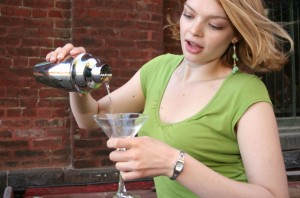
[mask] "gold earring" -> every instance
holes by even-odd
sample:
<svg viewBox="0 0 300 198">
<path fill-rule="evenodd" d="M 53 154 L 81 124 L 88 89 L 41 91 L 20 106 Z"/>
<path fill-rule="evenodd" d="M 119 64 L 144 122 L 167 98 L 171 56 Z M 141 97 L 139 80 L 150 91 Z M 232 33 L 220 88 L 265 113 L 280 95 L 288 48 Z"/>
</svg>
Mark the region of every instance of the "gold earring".
<svg viewBox="0 0 300 198">
<path fill-rule="evenodd" d="M 239 69 L 237 65 L 238 59 L 239 61 L 236 51 L 236 42 L 233 42 L 233 56 L 232 54 L 233 62 L 233 68 L 232 73 L 236 73 Z"/>
</svg>

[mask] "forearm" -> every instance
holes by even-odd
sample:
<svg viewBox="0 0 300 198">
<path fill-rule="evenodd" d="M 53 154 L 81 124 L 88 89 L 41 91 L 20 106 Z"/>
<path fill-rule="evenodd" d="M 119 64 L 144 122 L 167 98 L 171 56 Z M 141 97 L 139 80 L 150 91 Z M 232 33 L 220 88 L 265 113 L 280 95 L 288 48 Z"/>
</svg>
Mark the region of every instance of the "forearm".
<svg viewBox="0 0 300 198">
<path fill-rule="evenodd" d="M 246 183 L 235 181 L 231 179 L 225 177 L 221 175 L 194 159 L 188 155 L 186 155 L 184 171 L 181 173 L 177 179 L 177 181 L 188 188 L 200 197 L 205 198 L 217 198 L 221 197 L 226 198 L 238 198 L 242 197 L 257 198 L 262 198 L 289 197 L 281 195 L 276 196 L 274 192 L 273 193 L 266 187 L 262 185 Z M 281 188 L 285 189 L 285 186 L 281 186 Z"/>
<path fill-rule="evenodd" d="M 99 110 L 98 109 L 98 104 L 96 100 L 89 94 L 82 95 L 75 93 L 70 92 L 72 93 L 69 94 L 70 98 L 70 104 L 72 112 L 79 127 L 82 128 L 86 129 L 97 128 L 97 126 L 94 120 L 93 119 L 93 115 L 97 114 Z"/>
</svg>

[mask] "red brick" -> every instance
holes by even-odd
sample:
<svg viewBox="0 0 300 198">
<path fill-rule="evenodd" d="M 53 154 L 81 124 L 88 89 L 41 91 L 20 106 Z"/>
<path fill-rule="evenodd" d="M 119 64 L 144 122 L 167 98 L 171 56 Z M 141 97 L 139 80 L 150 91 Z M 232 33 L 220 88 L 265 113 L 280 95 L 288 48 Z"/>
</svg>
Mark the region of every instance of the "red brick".
<svg viewBox="0 0 300 198">
<path fill-rule="evenodd" d="M 51 160 L 52 164 L 56 166 L 56 167 L 60 167 L 69 165 L 70 163 L 70 157 L 68 154 L 67 156 L 59 157 L 55 157 Z"/>
<path fill-rule="evenodd" d="M 68 97 L 68 92 L 65 91 L 60 89 L 52 88 L 48 88 L 49 86 L 45 85 L 47 88 L 46 88 L 40 89 L 39 93 L 39 97 L 42 98 L 46 98 L 61 97 Z"/>
<path fill-rule="evenodd" d="M 28 97 L 29 98 L 22 98 L 20 102 L 22 107 L 34 107 L 47 108 L 52 107 L 52 102 L 51 98 L 49 99 L 32 98 Z"/>
<path fill-rule="evenodd" d="M 61 35 L 63 33 L 64 38 L 68 37 L 69 39 L 71 36 L 71 29 L 70 31 L 71 25 L 71 21 L 69 20 L 55 19 L 55 28 L 58 28 L 56 29 L 55 30 L 55 31 L 53 35 L 53 37 L 58 37 L 55 35 Z M 59 32 L 59 34 L 55 33 L 58 32 Z"/>
<path fill-rule="evenodd" d="M 41 147 L 44 148 L 56 148 L 61 146 L 62 145 L 62 141 L 60 137 L 52 137 L 50 138 L 36 139 L 32 141 L 32 144 L 33 148 Z"/>
<path fill-rule="evenodd" d="M 69 102 L 69 95 L 66 91 L 53 88 L 35 81 L 32 75 L 32 68 L 36 63 L 44 61 L 46 54 L 59 46 L 63 46 L 66 42 L 71 42 L 78 46 L 84 46 L 88 51 L 112 66 L 114 79 L 111 83 L 111 91 L 127 81 L 145 62 L 163 51 L 162 47 L 164 40 L 162 28 L 163 15 L 162 11 L 164 0 L 144 0 L 140 1 L 134 0 L 122 1 L 100 0 L 78 0 L 74 1 L 64 0 L 5 0 L 0 2 L 1 15 L 0 20 L 0 113 L 2 120 L 0 126 L 2 130 L 11 132 L 12 137 L 2 138 L 11 139 L 18 144 L 23 140 L 25 144 L 21 148 L 8 149 L 19 152 L 2 152 L 7 157 L 0 161 L 0 168 L 5 167 L 9 169 L 43 167 L 67 166 L 71 163 L 77 168 L 99 167 L 105 165 L 109 166 L 114 164 L 108 158 L 108 153 L 105 143 L 108 138 L 99 130 L 79 130 L 70 111 Z M 102 88 L 91 94 L 98 98 L 106 94 L 106 90 Z M 70 156 L 71 152 L 70 148 L 72 144 L 76 145 L 73 149 L 75 156 Z M 170 44 L 165 46 L 171 49 L 173 40 L 165 40 Z M 16 160 L 17 156 L 21 156 L 22 160 Z M 78 139 L 72 143 L 73 137 Z M 3 136 L 10 135 L 4 132 Z M 69 161 L 73 157 L 74 161 Z"/>
<path fill-rule="evenodd" d="M 49 18 L 41 18 L 37 19 L 33 18 L 26 18 L 22 20 L 22 24 L 27 28 L 40 28 L 52 26 L 53 28 L 53 21 L 48 19 Z"/>
<path fill-rule="evenodd" d="M 58 109 L 53 109 L 53 116 L 56 117 L 65 117 L 69 115 L 69 108 L 56 108 Z"/>
<path fill-rule="evenodd" d="M 37 90 L 32 89 L 28 87 L 12 87 L 8 89 L 7 89 L 6 93 L 7 97 L 20 97 L 18 98 L 22 97 L 26 97 L 28 98 L 30 96 L 36 96 L 37 94 Z"/>
<path fill-rule="evenodd" d="M 100 146 L 101 145 L 103 145 L 103 142 L 100 140 L 75 140 L 74 144 L 75 144 L 76 147 L 85 148 L 96 148 Z"/>
<path fill-rule="evenodd" d="M 9 57 L 1 57 L 0 62 L 0 66 L 3 67 L 7 67 L 12 65 L 12 63 L 13 59 Z"/>
<path fill-rule="evenodd" d="M 48 137 L 52 137 L 53 135 L 53 137 L 57 136 L 62 137 L 68 137 L 70 134 L 70 129 L 65 128 L 63 129 L 50 129 L 47 131 L 47 135 Z"/>
<path fill-rule="evenodd" d="M 53 17 L 62 18 L 62 15 L 63 17 L 62 11 L 56 10 L 49 10 L 48 15 L 48 17 Z"/>
<path fill-rule="evenodd" d="M 22 116 L 22 109 L 20 108 L 11 108 L 7 110 L 7 117 L 18 117 Z"/>
<path fill-rule="evenodd" d="M 36 127 L 39 128 L 55 128 L 59 127 L 57 128 L 63 127 L 64 122 L 62 121 L 64 120 L 58 119 L 38 119 L 34 121 Z"/>
<path fill-rule="evenodd" d="M 15 153 L 16 157 L 21 157 L 19 158 L 26 157 L 26 158 L 37 157 L 44 156 L 45 152 L 41 150 L 16 150 Z"/>
<path fill-rule="evenodd" d="M 100 167 L 100 164 L 98 160 L 93 159 L 89 160 L 87 159 L 85 160 L 74 160 L 73 163 L 73 167 L 76 168 L 80 169 L 81 168 L 93 168 Z"/>
<path fill-rule="evenodd" d="M 14 59 L 13 66 L 18 67 L 20 70 L 20 67 L 26 67 L 30 66 L 29 64 L 28 57 L 19 57 L 18 59 Z M 26 71 L 27 69 L 26 74 L 29 74 L 29 70 L 27 68 Z M 30 75 L 32 71 L 32 68 L 30 68 Z"/>
<path fill-rule="evenodd" d="M 1 46 L 13 46 L 17 47 L 20 46 L 21 40 L 22 39 L 19 39 L 21 36 L 19 38 L 15 38 L 14 36 L 14 38 L 10 37 L 11 38 L 7 37 L 9 39 L 7 40 L 1 40 L 0 43 Z"/>
<path fill-rule="evenodd" d="M 24 21 L 20 18 L 14 18 L 7 16 L 1 16 L 0 18 L 0 22 L 1 26 L 13 27 L 14 26 L 22 26 L 23 22 Z"/>
<path fill-rule="evenodd" d="M 53 105 L 51 106 L 56 107 L 60 107 L 58 108 L 65 107 L 69 107 L 69 97 L 64 97 L 66 98 L 53 98 L 52 101 Z"/>
<path fill-rule="evenodd" d="M 67 43 L 71 43 L 71 40 L 73 44 L 75 42 L 73 41 L 69 38 L 64 38 L 66 39 L 62 38 L 56 38 L 58 39 L 54 39 L 54 46 L 63 46 Z M 48 52 L 50 51 L 45 51 Z M 43 54 L 45 54 L 44 52 Z"/>
<path fill-rule="evenodd" d="M 0 107 L 7 107 L 5 108 L 10 107 L 20 107 L 19 103 L 19 99 L 11 98 L 12 99 L 6 98 L 8 99 L 1 99 L 0 102 Z"/>
<path fill-rule="evenodd" d="M 2 127 L 5 128 L 16 129 L 20 128 L 24 129 L 25 128 L 29 128 L 33 126 L 31 120 L 26 118 L 19 118 L 17 119 L 12 119 L 6 120 L 8 119 L 2 119 Z"/>
<path fill-rule="evenodd" d="M 62 149 L 57 149 L 52 152 L 53 154 L 53 156 L 64 157 L 65 158 L 70 156 L 71 151 L 72 150 L 68 148 L 64 148 Z"/>
<path fill-rule="evenodd" d="M 3 166 L 1 167 L 5 167 L 2 169 L 12 169 L 12 170 L 18 167 L 19 165 L 19 161 L 11 160 L 7 160 L 3 162 Z"/>
<path fill-rule="evenodd" d="M 38 47 L 49 46 L 53 44 L 52 39 L 39 38 L 35 38 L 31 37 L 32 38 L 24 38 L 22 41 L 22 45 L 25 47 L 31 47 L 35 46 Z"/>
<path fill-rule="evenodd" d="M 73 2 L 70 1 L 57 1 L 55 5 L 56 8 L 61 8 L 59 9 L 67 10 L 71 9 L 72 5 L 71 3 Z"/>
<path fill-rule="evenodd" d="M 90 1 L 82 0 L 75 0 L 77 1 L 72 1 L 74 2 L 73 4 L 75 8 L 79 8 L 94 7 L 103 7 L 104 3 L 104 1 L 102 0 L 103 1 L 95 0 L 88 0 Z"/>
<path fill-rule="evenodd" d="M 47 16 L 48 12 L 46 10 L 36 9 L 32 9 L 32 16 L 35 18 L 45 18 Z"/>
<path fill-rule="evenodd" d="M 5 27 L 0 27 L 0 36 L 7 36 L 7 29 L 9 28 Z"/>
<path fill-rule="evenodd" d="M 53 118 L 53 112 L 52 108 L 39 108 L 38 110 L 37 108 L 37 113 L 38 117 L 43 118 Z"/>
<path fill-rule="evenodd" d="M 36 8 L 40 8 L 44 9 L 49 8 L 53 8 L 54 6 L 54 1 L 44 0 L 23 0 L 23 4 L 25 7 Z"/>
<path fill-rule="evenodd" d="M 4 160 L 9 158 L 11 155 L 10 151 L 6 150 L 8 151 L 0 151 L 0 159 Z"/>
<path fill-rule="evenodd" d="M 45 130 L 41 129 L 38 129 L 33 128 L 29 129 L 24 129 L 26 130 L 22 129 L 23 130 L 19 129 L 15 131 L 15 137 L 18 138 L 39 138 L 46 137 L 46 133 Z"/>
<path fill-rule="evenodd" d="M 22 116 L 27 117 L 37 117 L 38 115 L 37 110 L 34 108 L 28 107 L 26 107 L 22 109 Z"/>
<path fill-rule="evenodd" d="M 96 8 L 92 8 L 86 13 L 88 16 L 89 17 L 93 17 L 91 18 L 95 17 L 110 18 L 114 16 L 115 16 L 112 12 L 111 10 L 101 10 Z"/>
<path fill-rule="evenodd" d="M 15 148 L 24 148 L 28 147 L 29 143 L 28 141 L 24 140 L 5 140 L 7 141 L 0 140 L 0 147 L 1 149 L 8 148 L 10 149 Z"/>
<path fill-rule="evenodd" d="M 17 6 L 21 6 L 22 4 L 22 0 L 1 0 L 0 3 L 0 5 L 6 5 Z"/>
<path fill-rule="evenodd" d="M 11 138 L 12 136 L 12 132 L 8 130 L 0 130 L 0 139 L 2 139 Z"/>
<path fill-rule="evenodd" d="M 22 10 L 26 11 L 25 13 L 23 13 L 23 15 L 24 16 L 26 17 L 27 15 L 27 17 L 30 16 L 30 12 L 31 13 L 29 9 L 24 9 L 20 7 L 5 6 L 1 7 L 1 15 L 4 16 L 23 16 L 21 15 L 19 14 L 17 14 L 17 12 L 21 12 Z"/>
<path fill-rule="evenodd" d="M 13 47 L 8 47 L 6 48 L 9 55 L 10 54 L 12 56 L 35 56 L 39 53 L 37 53 L 37 49 L 36 49 L 29 47 L 21 47 L 17 48 Z"/>
<path fill-rule="evenodd" d="M 7 89 L 3 87 L 0 87 L 0 99 L 7 97 L 6 96 L 6 91 Z M 1 74 L 0 77 L 1 79 Z"/>
</svg>

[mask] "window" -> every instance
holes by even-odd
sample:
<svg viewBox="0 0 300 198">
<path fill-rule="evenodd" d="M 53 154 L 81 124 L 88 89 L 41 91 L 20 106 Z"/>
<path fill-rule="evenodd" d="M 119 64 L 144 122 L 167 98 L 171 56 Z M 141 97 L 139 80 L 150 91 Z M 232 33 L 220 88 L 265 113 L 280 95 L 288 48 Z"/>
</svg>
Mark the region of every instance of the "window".
<svg viewBox="0 0 300 198">
<path fill-rule="evenodd" d="M 299 47 L 300 41 L 299 28 L 300 2 L 299 0 L 266 0 L 266 3 L 270 18 L 275 21 L 286 22 L 292 22 L 291 24 L 286 26 L 286 30 L 290 33 L 295 43 L 295 52 L 288 63 L 281 72 L 272 73 L 264 75 L 263 79 L 269 91 L 274 107 L 275 113 L 277 118 L 285 118 L 289 117 L 294 119 L 300 116 L 300 65 L 300 54 Z"/>
</svg>

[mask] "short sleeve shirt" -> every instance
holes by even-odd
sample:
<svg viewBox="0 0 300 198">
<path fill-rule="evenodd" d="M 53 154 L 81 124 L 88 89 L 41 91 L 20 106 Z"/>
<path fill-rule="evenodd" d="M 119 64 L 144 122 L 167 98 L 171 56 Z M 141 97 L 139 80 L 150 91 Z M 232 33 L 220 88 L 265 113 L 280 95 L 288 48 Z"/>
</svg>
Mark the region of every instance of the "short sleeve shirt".
<svg viewBox="0 0 300 198">
<path fill-rule="evenodd" d="M 160 104 L 165 90 L 173 72 L 183 59 L 182 55 L 165 54 L 155 58 L 143 66 L 140 73 L 142 88 L 146 99 L 144 111 L 149 117 L 147 121 L 140 131 L 138 136 L 148 136 L 162 141 L 176 148 L 183 150 L 190 155 L 202 163 L 220 174 L 237 181 L 247 182 L 246 176 L 240 153 L 237 139 L 234 128 L 238 121 L 248 108 L 255 103 L 260 102 L 266 102 L 271 103 L 267 90 L 263 82 L 257 76 L 240 72 L 230 74 L 224 81 L 214 96 L 206 106 L 197 113 L 189 118 L 177 123 L 170 124 L 161 122 L 159 115 Z M 158 197 L 167 198 L 181 197 L 184 198 L 197 197 L 185 187 L 165 176 L 160 176 L 154 178 L 157 193 Z"/>
</svg>

